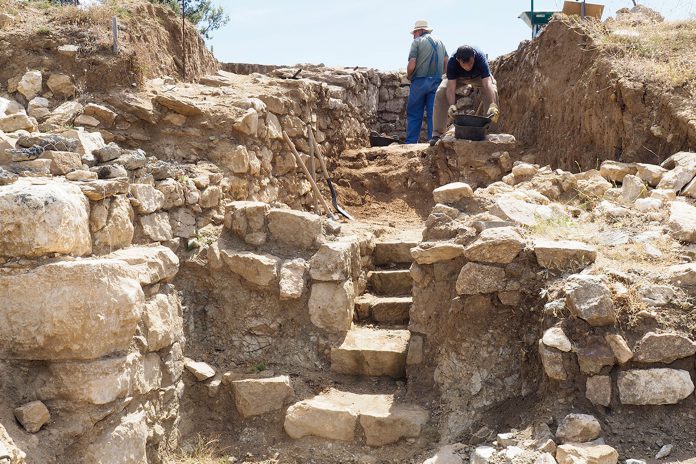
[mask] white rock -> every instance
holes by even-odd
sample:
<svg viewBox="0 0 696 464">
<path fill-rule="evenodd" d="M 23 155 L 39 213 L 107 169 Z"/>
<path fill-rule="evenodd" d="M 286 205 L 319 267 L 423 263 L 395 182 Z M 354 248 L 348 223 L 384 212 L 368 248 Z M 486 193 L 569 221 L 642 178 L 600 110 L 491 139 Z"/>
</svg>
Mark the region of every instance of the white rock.
<svg viewBox="0 0 696 464">
<path fill-rule="evenodd" d="M 128 263 L 132 272 L 143 286 L 151 285 L 160 282 L 167 282 L 174 278 L 179 268 L 179 260 L 176 254 L 171 250 L 164 246 L 140 246 L 123 249 L 110 254 L 109 257 Z"/>
<path fill-rule="evenodd" d="M 286 375 L 269 378 L 259 379 L 247 379 L 232 381 L 231 384 L 234 394 L 235 404 L 238 411 L 245 418 L 253 416 L 260 415 L 273 411 L 282 409 L 285 404 L 294 397 L 294 391 L 290 384 L 290 378 Z"/>
<path fill-rule="evenodd" d="M 688 371 L 675 369 L 660 368 L 642 370 L 631 370 L 619 372 L 618 383 L 620 399 L 623 404 L 644 405 L 654 405 L 675 404 L 692 394 L 694 390 L 694 385 Z"/>
<path fill-rule="evenodd" d="M 640 198 L 635 201 L 634 206 L 637 210 L 642 212 L 653 211 L 657 211 L 661 210 L 662 206 L 662 200 L 655 198 Z"/>
<path fill-rule="evenodd" d="M 184 358 L 184 367 L 192 374 L 193 374 L 197 381 L 202 381 L 206 380 L 215 376 L 215 370 L 209 365 L 207 363 L 195 361 L 189 358 Z"/>
<path fill-rule="evenodd" d="M 463 255 L 466 248 L 460 244 L 441 242 L 433 244 L 422 244 L 411 249 L 410 253 L 417 264 L 433 264 L 439 262 L 448 261 Z"/>
<path fill-rule="evenodd" d="M 149 430 L 146 419 L 146 413 L 142 411 L 125 415 L 115 426 L 106 429 L 103 434 L 90 442 L 88 447 L 83 453 L 82 458 L 85 464 L 119 463 L 128 464 L 146 464 L 148 461 L 146 447 L 149 434 Z"/>
<path fill-rule="evenodd" d="M 249 108 L 246 112 L 241 118 L 237 120 L 233 126 L 238 131 L 250 136 L 256 137 L 257 135 L 259 123 L 259 116 L 257 111 L 253 108 Z"/>
<path fill-rule="evenodd" d="M 535 240 L 533 245 L 537 261 L 540 266 L 548 269 L 567 270 L 572 271 L 581 270 L 596 260 L 597 253 L 595 248 L 582 242 L 567 240 Z"/>
<path fill-rule="evenodd" d="M 496 453 L 496 449 L 492 447 L 486 446 L 479 446 L 472 451 L 470 457 L 470 464 L 488 464 L 492 460 Z"/>
<path fill-rule="evenodd" d="M 668 445 L 663 445 L 655 456 L 655 459 L 661 459 L 665 458 L 671 454 L 673 448 L 673 444 L 666 444 Z"/>
<path fill-rule="evenodd" d="M 46 406 L 40 401 L 33 401 L 14 409 L 14 415 L 18 422 L 30 433 L 35 433 L 39 431 L 43 425 L 47 423 L 50 419 L 50 413 Z"/>
<path fill-rule="evenodd" d="M 169 215 L 165 212 L 161 212 L 159 213 L 155 213 L 148 215 L 139 216 L 140 223 L 143 229 L 143 233 L 151 240 L 157 242 L 167 241 L 173 238 L 172 230 L 169 219 Z"/>
<path fill-rule="evenodd" d="M 569 352 L 572 348 L 571 342 L 560 327 L 552 327 L 544 332 L 542 339 L 543 343 L 547 346 L 555 348 L 563 352 Z"/>
<path fill-rule="evenodd" d="M 637 171 L 636 175 L 644 182 L 652 187 L 656 187 L 659 183 L 662 177 L 667 170 L 661 167 L 662 166 L 640 163 L 636 164 Z"/>
<path fill-rule="evenodd" d="M 601 433 L 601 425 L 594 416 L 585 414 L 567 414 L 560 422 L 556 432 L 556 437 L 563 443 L 585 443 L 597 439 Z"/>
<path fill-rule="evenodd" d="M 641 196 L 645 194 L 647 190 L 642 180 L 636 176 L 628 174 L 624 178 L 622 184 L 622 194 L 624 201 L 631 203 Z"/>
<path fill-rule="evenodd" d="M 329 242 L 321 245 L 318 250 L 312 257 L 310 263 L 310 274 L 312 279 L 322 281 L 343 281 L 347 279 L 351 276 L 351 244 L 346 242 Z"/>
<path fill-rule="evenodd" d="M 31 100 L 42 91 L 42 75 L 41 71 L 35 70 L 30 70 L 25 73 L 20 80 L 17 86 L 17 91 L 23 95 L 27 100 Z"/>
<path fill-rule="evenodd" d="M 578 464 L 582 463 L 591 464 L 616 464 L 618 461 L 618 452 L 612 447 L 605 445 L 597 445 L 590 443 L 582 443 L 578 444 L 564 444 L 559 446 L 557 450 L 556 457 L 558 464 Z"/>
<path fill-rule="evenodd" d="M 473 191 L 469 184 L 461 182 L 455 182 L 436 188 L 433 192 L 433 196 L 435 203 L 440 203 L 447 204 L 454 203 L 463 199 L 473 197 Z"/>
<path fill-rule="evenodd" d="M 321 222 L 321 218 L 315 214 L 299 211 L 273 208 L 267 213 L 268 228 L 273 238 L 278 241 L 286 245 L 303 248 L 312 248 L 316 243 L 322 232 Z"/>
<path fill-rule="evenodd" d="M 257 254 L 250 252 L 233 252 L 226 250 L 221 250 L 221 255 L 223 260 L 231 271 L 239 275 L 249 282 L 262 287 L 268 287 L 278 280 L 278 269 L 280 262 L 279 258 L 268 254 Z"/>
<path fill-rule="evenodd" d="M 668 223 L 668 226 L 673 236 L 678 240 L 690 243 L 696 243 L 696 207 L 690 205 L 684 202 L 678 201 L 671 202 L 670 211 L 670 215 Z"/>
<path fill-rule="evenodd" d="M 511 227 L 493 227 L 482 231 L 475 241 L 465 248 L 464 254 L 468 260 L 478 262 L 507 264 L 513 261 L 524 247 L 524 241 L 515 228 Z"/>
<path fill-rule="evenodd" d="M 343 283 L 329 282 L 317 282 L 313 284 L 308 305 L 311 322 L 318 327 L 331 332 L 347 332 L 352 324 L 355 294 L 353 284 L 350 279 Z"/>
<path fill-rule="evenodd" d="M 183 321 L 180 304 L 174 291 L 170 291 L 168 294 L 160 293 L 156 295 L 146 302 L 144 309 L 143 320 L 147 333 L 148 351 L 158 351 L 173 344 L 175 342 L 183 339 Z"/>
<path fill-rule="evenodd" d="M 308 267 L 307 263 L 304 259 L 296 258 L 296 259 L 284 261 L 281 266 L 280 277 L 280 299 L 283 300 L 301 298 L 305 285 L 304 277 Z"/>
</svg>

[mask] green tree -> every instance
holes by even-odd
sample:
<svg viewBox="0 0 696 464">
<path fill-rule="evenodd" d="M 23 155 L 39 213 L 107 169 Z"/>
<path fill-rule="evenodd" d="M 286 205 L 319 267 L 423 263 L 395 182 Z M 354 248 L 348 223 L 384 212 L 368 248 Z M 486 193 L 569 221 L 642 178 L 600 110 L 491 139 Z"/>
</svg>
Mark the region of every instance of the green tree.
<svg viewBox="0 0 696 464">
<path fill-rule="evenodd" d="M 188 20 L 198 28 L 200 33 L 205 37 L 210 39 L 213 31 L 217 30 L 229 22 L 229 16 L 225 14 L 223 6 L 213 6 L 212 0 L 149 0 L 155 3 L 167 5 L 180 15 L 183 1 L 185 1 L 185 15 Z"/>
</svg>

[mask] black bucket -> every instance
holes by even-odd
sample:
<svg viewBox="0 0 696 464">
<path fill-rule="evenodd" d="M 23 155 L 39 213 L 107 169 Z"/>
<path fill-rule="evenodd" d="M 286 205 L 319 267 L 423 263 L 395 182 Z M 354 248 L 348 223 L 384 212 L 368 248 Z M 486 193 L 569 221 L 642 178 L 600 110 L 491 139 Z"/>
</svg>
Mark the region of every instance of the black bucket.
<svg viewBox="0 0 696 464">
<path fill-rule="evenodd" d="M 480 141 L 485 139 L 486 131 L 487 126 L 491 123 L 491 119 L 489 118 L 470 115 L 458 115 L 454 117 L 455 129 L 455 138 L 476 141 Z"/>
</svg>

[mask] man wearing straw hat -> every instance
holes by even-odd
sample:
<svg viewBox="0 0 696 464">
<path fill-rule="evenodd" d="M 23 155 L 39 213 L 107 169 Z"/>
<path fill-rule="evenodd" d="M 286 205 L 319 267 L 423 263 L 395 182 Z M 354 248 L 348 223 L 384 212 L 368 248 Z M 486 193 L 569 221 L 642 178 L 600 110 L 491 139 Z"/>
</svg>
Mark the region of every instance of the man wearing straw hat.
<svg viewBox="0 0 696 464">
<path fill-rule="evenodd" d="M 432 30 L 426 20 L 417 20 L 411 32 L 414 38 L 410 49 L 407 68 L 407 76 L 411 81 L 407 107 L 407 125 L 406 144 L 417 143 L 420 135 L 424 109 L 427 116 L 427 134 L 428 140 L 432 137 L 433 125 L 433 113 L 435 94 L 445 72 L 447 60 L 447 53 L 444 44 L 438 39 L 430 34 Z"/>
<path fill-rule="evenodd" d="M 432 147 L 447 129 L 447 117 L 453 118 L 457 112 L 456 101 L 456 89 L 461 86 L 470 85 L 481 89 L 482 97 L 482 107 L 487 117 L 491 118 L 492 122 L 497 123 L 499 115 L 497 84 L 490 70 L 486 56 L 480 49 L 467 45 L 462 45 L 457 50 L 453 57 L 449 59 L 446 68 L 446 78 L 442 82 L 436 92 L 434 114 L 434 135 L 429 142 Z"/>
</svg>

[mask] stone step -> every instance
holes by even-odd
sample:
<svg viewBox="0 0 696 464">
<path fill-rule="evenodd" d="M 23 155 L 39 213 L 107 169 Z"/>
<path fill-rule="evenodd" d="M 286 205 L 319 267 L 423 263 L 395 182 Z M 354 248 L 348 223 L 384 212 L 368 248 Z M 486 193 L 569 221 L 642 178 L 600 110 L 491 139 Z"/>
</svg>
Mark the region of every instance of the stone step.
<svg viewBox="0 0 696 464">
<path fill-rule="evenodd" d="M 412 296 L 398 297 L 381 297 L 369 294 L 365 294 L 356 298 L 355 303 L 356 313 L 360 320 L 369 320 L 376 323 L 391 324 L 406 324 L 409 320 L 409 314 L 412 303 Z"/>
<path fill-rule="evenodd" d="M 395 404 L 393 395 L 385 394 L 359 394 L 332 389 L 316 396 L 296 403 L 288 408 L 284 422 L 284 429 L 291 438 L 298 439 L 307 436 L 313 436 L 349 442 L 356 440 L 356 427 L 358 423 L 364 433 L 366 444 L 372 446 L 381 446 L 397 442 L 402 438 L 417 438 L 429 418 L 429 412 L 420 406 L 409 404 Z"/>
<path fill-rule="evenodd" d="M 344 374 L 374 376 L 386 376 L 394 378 L 404 378 L 407 353 L 411 333 L 407 330 L 392 330 L 363 327 L 354 327 L 347 334 L 340 347 L 331 347 L 331 371 Z"/>
<path fill-rule="evenodd" d="M 367 276 L 369 288 L 377 295 L 391 296 L 410 295 L 412 288 L 412 279 L 408 269 L 402 270 L 378 270 L 370 271 Z"/>
<path fill-rule="evenodd" d="M 395 240 L 393 241 L 386 241 L 376 242 L 372 257 L 373 259 L 373 264 L 377 266 L 385 266 L 393 264 L 409 264 L 413 262 L 410 252 L 410 249 L 417 246 L 419 242 L 417 241 L 403 241 Z"/>
</svg>

